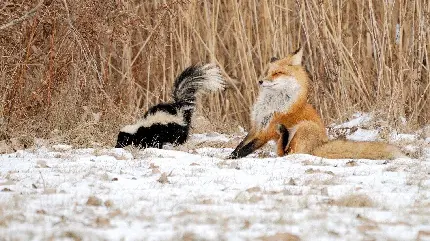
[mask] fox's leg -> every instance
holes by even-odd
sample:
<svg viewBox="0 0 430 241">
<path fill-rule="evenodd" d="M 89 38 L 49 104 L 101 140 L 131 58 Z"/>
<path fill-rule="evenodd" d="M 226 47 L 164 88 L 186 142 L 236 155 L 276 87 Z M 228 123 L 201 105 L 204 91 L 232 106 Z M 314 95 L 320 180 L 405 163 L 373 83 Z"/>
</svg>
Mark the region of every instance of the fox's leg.
<svg viewBox="0 0 430 241">
<path fill-rule="evenodd" d="M 242 148 L 245 144 L 247 144 L 252 137 L 253 135 L 254 137 L 255 133 L 249 132 L 241 142 L 239 143 L 233 152 L 234 154 L 234 151 L 235 151 Z"/>
<path fill-rule="evenodd" d="M 301 153 L 310 154 L 317 147 L 328 141 L 328 139 L 325 130 L 321 128 L 318 124 L 308 121 L 303 121 L 296 125 L 296 130 L 286 151 L 286 153 L 292 154 L 293 153 Z"/>
<path fill-rule="evenodd" d="M 278 124 L 276 128 L 277 128 L 277 132 L 279 135 L 280 136 L 277 142 L 277 152 L 278 156 L 285 156 L 283 155 L 287 154 L 288 146 L 290 138 L 290 134 L 286 127 L 282 124 Z"/>
<path fill-rule="evenodd" d="M 269 139 L 265 136 L 257 135 L 253 133 L 250 132 L 244 139 L 235 149 L 228 157 L 230 159 L 235 159 L 244 157 L 250 154 L 261 147 L 267 143 Z"/>
</svg>

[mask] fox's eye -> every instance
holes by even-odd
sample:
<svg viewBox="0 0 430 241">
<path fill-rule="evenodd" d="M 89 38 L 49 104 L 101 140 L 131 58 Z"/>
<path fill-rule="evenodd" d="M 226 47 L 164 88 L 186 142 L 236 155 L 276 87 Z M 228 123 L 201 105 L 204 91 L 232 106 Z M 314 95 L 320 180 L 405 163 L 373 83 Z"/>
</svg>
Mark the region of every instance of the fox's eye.
<svg viewBox="0 0 430 241">
<path fill-rule="evenodd" d="M 270 59 L 270 63 L 272 63 L 280 59 L 277 57 L 273 57 Z"/>
<path fill-rule="evenodd" d="M 271 75 L 274 77 L 276 77 L 281 75 L 285 73 L 282 72 L 276 72 Z"/>
</svg>

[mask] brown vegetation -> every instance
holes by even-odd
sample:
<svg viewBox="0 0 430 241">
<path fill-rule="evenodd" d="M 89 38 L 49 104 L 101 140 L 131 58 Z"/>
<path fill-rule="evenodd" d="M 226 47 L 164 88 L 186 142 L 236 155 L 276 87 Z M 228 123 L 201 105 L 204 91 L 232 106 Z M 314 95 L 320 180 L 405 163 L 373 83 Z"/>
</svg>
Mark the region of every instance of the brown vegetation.
<svg viewBox="0 0 430 241">
<path fill-rule="evenodd" d="M 351 195 L 346 195 L 338 199 L 334 204 L 339 206 L 352 207 L 371 207 L 375 206 L 374 202 L 372 201 L 370 197 L 364 194 L 349 194 Z"/>
<path fill-rule="evenodd" d="M 355 111 L 376 111 L 395 128 L 400 117 L 405 117 L 412 128 L 425 123 L 430 116 L 429 92 L 430 88 L 429 59 L 430 27 L 430 6 L 426 0 L 406 1 L 264 0 L 258 1 L 134 0 L 79 1 L 61 0 L 4 0 L 0 5 L 0 140 L 23 134 L 47 138 L 60 137 L 77 144 L 87 144 L 94 140 L 110 145 L 120 125 L 131 121 L 153 104 L 169 98 L 173 78 L 188 65 L 199 62 L 214 62 L 220 65 L 230 87 L 226 92 L 213 95 L 203 100 L 204 114 L 213 123 L 239 123 L 247 126 L 249 108 L 258 92 L 256 82 L 263 76 L 268 60 L 273 56 L 283 56 L 303 44 L 305 48 L 305 63 L 313 79 L 310 101 L 316 105 L 326 122 L 343 119 Z"/>
</svg>

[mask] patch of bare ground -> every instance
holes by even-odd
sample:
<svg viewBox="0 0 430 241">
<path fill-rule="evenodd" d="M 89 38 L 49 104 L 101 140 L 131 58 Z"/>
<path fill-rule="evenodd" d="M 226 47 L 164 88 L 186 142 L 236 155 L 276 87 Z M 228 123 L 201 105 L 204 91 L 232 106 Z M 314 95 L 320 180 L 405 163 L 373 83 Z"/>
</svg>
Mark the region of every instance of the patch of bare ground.
<svg viewBox="0 0 430 241">
<path fill-rule="evenodd" d="M 102 200 L 95 196 L 90 196 L 87 201 L 86 204 L 90 206 L 101 206 L 102 204 Z"/>
<path fill-rule="evenodd" d="M 259 238 L 259 240 L 264 241 L 300 241 L 301 239 L 296 235 L 288 233 L 277 233 L 273 235 L 266 236 Z"/>
<path fill-rule="evenodd" d="M 376 205 L 372 199 L 368 196 L 364 194 L 349 194 L 351 195 L 346 195 L 336 200 L 333 204 L 338 206 L 347 207 L 373 207 Z"/>
</svg>

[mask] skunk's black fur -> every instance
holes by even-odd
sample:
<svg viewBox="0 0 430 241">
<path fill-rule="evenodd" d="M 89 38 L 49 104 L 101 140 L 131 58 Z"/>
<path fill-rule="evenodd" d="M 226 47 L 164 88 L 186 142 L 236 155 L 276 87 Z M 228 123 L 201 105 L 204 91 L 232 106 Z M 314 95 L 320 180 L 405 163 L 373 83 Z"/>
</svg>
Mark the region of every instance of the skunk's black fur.
<svg viewBox="0 0 430 241">
<path fill-rule="evenodd" d="M 166 103 L 161 103 L 150 108 L 136 124 L 123 127 L 118 135 L 117 142 L 115 147 L 119 148 L 131 145 L 141 148 L 151 147 L 162 148 L 165 143 L 171 143 L 175 145 L 182 144 L 186 142 L 190 128 L 192 115 L 194 111 L 196 98 L 199 92 L 212 91 L 223 89 L 224 83 L 220 74 L 217 66 L 210 64 L 205 65 L 191 66 L 183 71 L 175 80 L 172 94 L 174 102 Z"/>
</svg>

